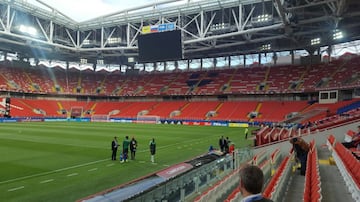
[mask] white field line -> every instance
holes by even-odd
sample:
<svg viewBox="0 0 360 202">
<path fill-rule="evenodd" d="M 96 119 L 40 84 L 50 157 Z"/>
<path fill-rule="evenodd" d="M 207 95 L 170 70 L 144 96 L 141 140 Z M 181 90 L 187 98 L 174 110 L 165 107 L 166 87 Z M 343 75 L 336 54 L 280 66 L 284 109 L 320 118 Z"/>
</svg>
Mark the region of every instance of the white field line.
<svg viewBox="0 0 360 202">
<path fill-rule="evenodd" d="M 40 173 L 35 174 L 11 179 L 3 181 L 0 181 L 0 185 L 12 182 L 23 180 L 36 177 L 43 176 L 60 172 L 65 171 L 72 169 L 78 168 L 90 165 L 107 161 L 109 161 L 109 159 L 107 158 L 105 159 L 104 159 L 87 163 L 81 164 L 76 165 L 59 169 L 51 171 Z M 157 147 L 159 150 L 168 148 L 169 147 L 173 147 L 176 145 L 183 144 L 186 142 L 194 141 L 194 138 L 193 140 L 183 141 L 185 142 L 180 142 L 163 146 Z M 137 151 L 139 152 L 137 153 L 149 152 L 148 148 L 144 150 Z"/>
<path fill-rule="evenodd" d="M 19 186 L 21 187 L 11 188 L 13 189 L 8 189 L 8 192 L 10 192 L 22 189 L 25 187 L 23 186 Z"/>
<path fill-rule="evenodd" d="M 87 170 L 90 172 L 98 170 L 98 168 L 93 168 L 91 169 Z"/>
<path fill-rule="evenodd" d="M 110 159 L 102 159 L 104 160 L 100 160 L 87 163 L 77 165 L 63 168 L 51 171 L 35 174 L 22 177 L 12 179 L 4 181 L 1 181 L 0 184 L 3 184 L 16 181 L 27 179 L 35 177 L 37 177 L 52 174 L 60 172 L 65 171 L 72 169 L 81 167 L 98 163 L 107 161 Z"/>
<path fill-rule="evenodd" d="M 40 184 L 48 183 L 54 181 L 54 179 L 50 179 L 42 181 L 41 180 Z"/>
<path fill-rule="evenodd" d="M 72 174 L 68 174 L 67 177 L 72 177 L 78 175 L 78 173 L 70 173 Z"/>
<path fill-rule="evenodd" d="M 114 165 L 114 163 L 110 163 L 112 164 L 107 164 L 106 167 L 109 167 Z"/>
</svg>

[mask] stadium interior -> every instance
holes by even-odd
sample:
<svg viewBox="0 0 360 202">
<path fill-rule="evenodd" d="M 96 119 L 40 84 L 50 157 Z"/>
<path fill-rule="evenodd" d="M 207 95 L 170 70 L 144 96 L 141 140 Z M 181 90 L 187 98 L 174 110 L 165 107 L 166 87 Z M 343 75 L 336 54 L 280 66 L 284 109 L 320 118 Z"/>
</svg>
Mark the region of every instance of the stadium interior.
<svg viewBox="0 0 360 202">
<path fill-rule="evenodd" d="M 173 176 L 164 176 L 166 169 L 149 176 L 78 199 L 82 201 L 240 201 L 242 197 L 239 188 L 239 168 L 245 163 L 257 165 L 262 169 L 266 178 L 263 195 L 275 201 L 360 201 L 360 147 L 348 149 L 340 143 L 356 134 L 360 121 L 360 1 L 354 0 L 175 0 L 161 1 L 78 22 L 40 0 L 35 0 L 42 7 L 20 0 L 0 0 L 0 122 L 44 122 L 48 121 L 111 122 L 184 125 L 198 127 L 224 127 L 255 128 L 248 137 L 254 142 L 250 148 L 236 148 L 235 160 L 228 156 L 208 155 L 187 161 L 168 169 L 186 168 Z M 289 138 L 302 136 L 310 145 L 305 176 L 295 175 L 296 165 Z M 178 37 L 159 45 L 164 38 L 158 39 L 157 44 L 150 44 L 143 51 L 138 39 L 142 36 L 158 36 L 177 31 Z M 174 49 L 178 51 L 172 55 L 169 51 Z M 155 50 L 155 56 L 148 54 Z M 177 44 L 169 43 L 176 40 Z"/>
</svg>

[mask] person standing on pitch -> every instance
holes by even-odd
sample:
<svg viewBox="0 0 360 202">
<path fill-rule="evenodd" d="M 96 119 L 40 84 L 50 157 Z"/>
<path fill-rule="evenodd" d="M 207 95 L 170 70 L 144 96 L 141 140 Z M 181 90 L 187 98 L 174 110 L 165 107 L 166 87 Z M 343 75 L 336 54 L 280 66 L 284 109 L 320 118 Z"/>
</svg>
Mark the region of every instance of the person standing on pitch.
<svg viewBox="0 0 360 202">
<path fill-rule="evenodd" d="M 133 136 L 130 142 L 130 148 L 131 156 L 131 160 L 135 160 L 135 155 L 137 147 L 137 142 Z"/>
<path fill-rule="evenodd" d="M 221 152 L 224 152 L 225 150 L 225 141 L 226 141 L 224 137 L 225 136 L 221 136 L 219 140 L 219 145 Z"/>
<path fill-rule="evenodd" d="M 117 137 L 115 136 L 111 144 L 112 152 L 112 158 L 110 159 L 115 160 L 116 160 L 116 155 L 118 147 Z"/>
<path fill-rule="evenodd" d="M 246 127 L 244 132 L 245 134 L 245 139 L 247 139 L 248 135 L 248 128 Z"/>
<path fill-rule="evenodd" d="M 150 142 L 149 145 L 151 157 L 151 162 L 154 163 L 155 161 L 154 157 L 155 158 L 156 149 L 156 145 L 154 137 Z"/>
<path fill-rule="evenodd" d="M 128 136 L 126 136 L 124 141 L 123 142 L 123 161 L 120 161 L 123 162 L 125 161 L 126 163 L 128 160 L 127 161 L 128 157 L 128 154 L 130 142 Z"/>
</svg>

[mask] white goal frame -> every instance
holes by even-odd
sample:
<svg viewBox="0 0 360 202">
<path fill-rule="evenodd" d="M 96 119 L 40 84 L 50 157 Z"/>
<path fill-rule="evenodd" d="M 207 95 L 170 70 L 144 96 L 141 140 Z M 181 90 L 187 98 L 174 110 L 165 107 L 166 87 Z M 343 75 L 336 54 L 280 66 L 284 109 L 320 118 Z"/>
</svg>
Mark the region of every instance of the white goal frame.
<svg viewBox="0 0 360 202">
<path fill-rule="evenodd" d="M 136 123 L 149 123 L 156 124 L 160 123 L 160 116 L 152 115 L 138 115 L 136 121 Z"/>
<path fill-rule="evenodd" d="M 70 113 L 68 114 L 70 117 L 71 118 L 79 118 L 83 117 L 83 111 L 84 111 L 82 106 L 73 106 L 72 108 L 71 106 Z"/>
<path fill-rule="evenodd" d="M 110 118 L 110 115 L 102 114 L 95 114 L 91 116 L 91 120 L 89 121 L 94 122 L 109 122 Z"/>
</svg>

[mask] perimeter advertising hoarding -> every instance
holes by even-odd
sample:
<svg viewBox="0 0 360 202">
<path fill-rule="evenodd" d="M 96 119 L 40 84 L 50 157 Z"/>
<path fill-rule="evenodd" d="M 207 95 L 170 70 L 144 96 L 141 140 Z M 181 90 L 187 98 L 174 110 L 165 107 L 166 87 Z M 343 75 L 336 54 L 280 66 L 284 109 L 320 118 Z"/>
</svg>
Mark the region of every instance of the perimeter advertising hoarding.
<svg viewBox="0 0 360 202">
<path fill-rule="evenodd" d="M 240 127 L 245 128 L 249 127 L 249 124 L 247 123 L 229 123 L 229 127 Z"/>
<path fill-rule="evenodd" d="M 169 179 L 174 177 L 189 170 L 193 168 L 194 167 L 190 164 L 186 163 L 182 163 L 172 166 L 171 167 L 157 173 L 157 175 L 166 179 Z"/>
</svg>

